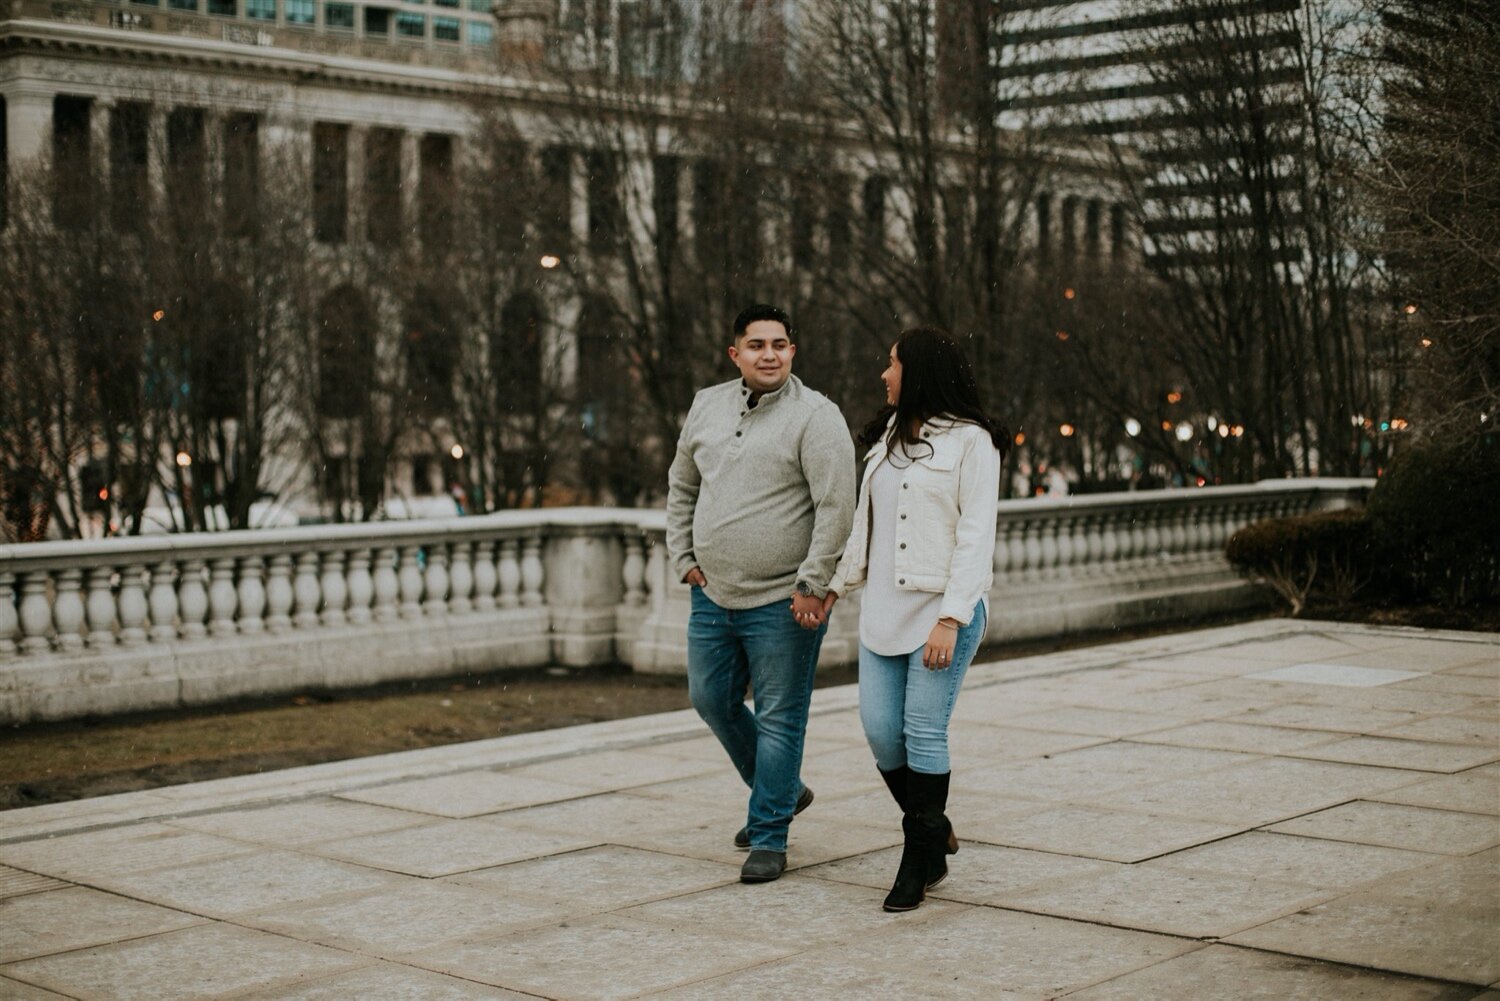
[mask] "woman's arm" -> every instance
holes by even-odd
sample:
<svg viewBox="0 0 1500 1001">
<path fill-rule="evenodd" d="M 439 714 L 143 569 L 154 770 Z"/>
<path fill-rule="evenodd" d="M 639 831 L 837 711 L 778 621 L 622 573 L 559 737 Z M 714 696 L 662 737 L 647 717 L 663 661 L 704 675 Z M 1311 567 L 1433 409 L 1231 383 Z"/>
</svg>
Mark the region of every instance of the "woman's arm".
<svg viewBox="0 0 1500 1001">
<path fill-rule="evenodd" d="M 987 433 L 972 434 L 959 465 L 958 499 L 959 513 L 955 534 L 955 547 L 950 566 L 950 574 L 939 616 L 966 626 L 992 578 L 997 521 L 997 510 L 1001 459 Z"/>
</svg>

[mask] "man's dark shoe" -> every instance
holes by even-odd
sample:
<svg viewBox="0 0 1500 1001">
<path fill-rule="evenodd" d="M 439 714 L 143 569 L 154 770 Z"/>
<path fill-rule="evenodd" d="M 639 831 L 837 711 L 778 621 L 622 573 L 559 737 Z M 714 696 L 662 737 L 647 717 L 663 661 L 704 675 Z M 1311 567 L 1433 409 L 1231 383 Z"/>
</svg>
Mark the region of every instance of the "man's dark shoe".
<svg viewBox="0 0 1500 1001">
<path fill-rule="evenodd" d="M 804 786 L 794 808 L 794 816 L 804 811 L 813 801 L 814 795 L 810 787 Z M 750 840 L 748 827 L 743 827 L 734 836 L 734 847 L 744 850 L 750 848 Z"/>
<path fill-rule="evenodd" d="M 740 878 L 742 882 L 749 883 L 769 882 L 778 879 L 786 867 L 786 853 L 760 849 L 751 851 L 742 867 Z"/>
</svg>

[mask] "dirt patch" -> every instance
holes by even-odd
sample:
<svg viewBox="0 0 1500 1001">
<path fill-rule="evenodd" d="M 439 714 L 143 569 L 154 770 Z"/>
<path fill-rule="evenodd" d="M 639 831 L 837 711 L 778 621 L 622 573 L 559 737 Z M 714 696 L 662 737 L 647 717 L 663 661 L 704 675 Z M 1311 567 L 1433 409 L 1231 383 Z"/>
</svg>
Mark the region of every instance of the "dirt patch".
<svg viewBox="0 0 1500 1001">
<path fill-rule="evenodd" d="M 308 692 L 218 706 L 16 726 L 0 731 L 0 810 L 76 799 L 688 708 L 686 678 L 639 675 L 619 666 L 581 669 L 558 667 L 389 684 L 364 689 Z M 1180 630 L 1207 623 L 1118 631 L 984 650 L 982 660 L 1002 660 Z M 818 671 L 818 687 L 851 684 L 858 677 L 853 666 Z"/>
</svg>

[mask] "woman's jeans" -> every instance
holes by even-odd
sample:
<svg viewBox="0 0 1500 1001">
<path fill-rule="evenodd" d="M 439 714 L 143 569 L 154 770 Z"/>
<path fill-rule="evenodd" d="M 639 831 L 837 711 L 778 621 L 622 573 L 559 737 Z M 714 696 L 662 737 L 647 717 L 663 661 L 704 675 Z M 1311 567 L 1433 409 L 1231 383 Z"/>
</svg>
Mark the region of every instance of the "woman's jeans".
<svg viewBox="0 0 1500 1001">
<path fill-rule="evenodd" d="M 886 656 L 873 653 L 861 644 L 859 652 L 859 705 L 864 731 L 878 767 L 887 772 L 905 765 L 914 771 L 932 775 L 950 772 L 947 729 L 966 670 L 983 639 L 987 619 L 982 601 L 969 624 L 958 630 L 951 666 L 931 671 L 922 664 L 923 646 L 905 656 Z"/>
<path fill-rule="evenodd" d="M 688 676 L 691 701 L 727 752 L 738 773 L 750 789 L 747 824 L 751 849 L 785 852 L 788 827 L 801 789 L 800 771 L 814 672 L 826 625 L 814 630 L 803 629 L 792 617 L 789 598 L 751 609 L 726 609 L 716 604 L 699 587 L 693 587 L 688 632 Z M 743 701 L 748 684 L 756 707 L 752 713 Z"/>
</svg>

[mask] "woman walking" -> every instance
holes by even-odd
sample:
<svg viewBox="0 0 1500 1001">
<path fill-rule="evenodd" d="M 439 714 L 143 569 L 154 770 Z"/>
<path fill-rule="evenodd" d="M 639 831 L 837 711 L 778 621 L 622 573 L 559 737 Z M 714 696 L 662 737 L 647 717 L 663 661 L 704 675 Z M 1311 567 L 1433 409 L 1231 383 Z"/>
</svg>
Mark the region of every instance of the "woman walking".
<svg viewBox="0 0 1500 1001">
<path fill-rule="evenodd" d="M 986 632 L 1001 466 L 1010 433 L 982 410 L 971 365 L 956 340 L 944 331 L 920 326 L 903 332 L 892 347 L 885 372 L 886 404 L 860 435 L 859 443 L 867 452 L 853 529 L 829 587 L 825 610 L 850 589 L 866 586 L 860 618 L 859 698 L 862 723 L 877 766 L 902 813 L 905 846 L 895 882 L 884 902 L 885 911 L 913 910 L 947 874 L 946 855 L 957 852 L 957 841 L 945 812 L 950 779 L 947 728 L 964 674 Z"/>
</svg>

